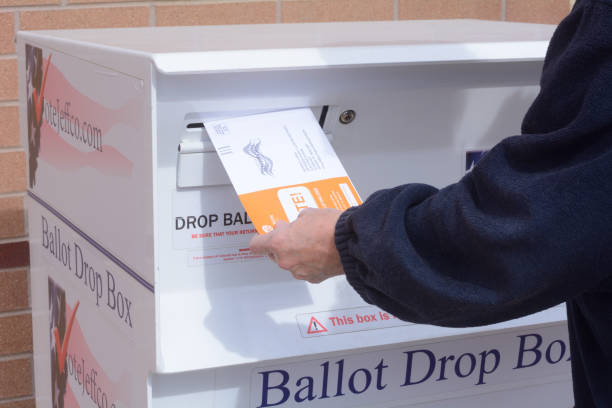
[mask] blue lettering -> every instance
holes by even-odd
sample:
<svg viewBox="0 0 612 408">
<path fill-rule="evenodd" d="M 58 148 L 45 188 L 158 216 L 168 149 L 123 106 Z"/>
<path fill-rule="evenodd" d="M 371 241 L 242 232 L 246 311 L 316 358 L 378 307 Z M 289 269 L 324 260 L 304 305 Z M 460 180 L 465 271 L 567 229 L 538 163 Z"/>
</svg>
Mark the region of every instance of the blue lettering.
<svg viewBox="0 0 612 408">
<path fill-rule="evenodd" d="M 301 378 L 296 382 L 296 386 L 300 386 L 303 381 L 306 380 L 308 384 L 301 388 L 297 391 L 294 397 L 295 401 L 299 403 L 303 402 L 307 400 L 310 401 L 316 398 L 313 392 L 313 385 L 314 381 L 312 377 L 306 376 Z M 302 391 L 307 391 L 307 395 L 303 397 L 299 396 Z"/>
<path fill-rule="evenodd" d="M 458 357 L 458 358 L 455 365 L 455 373 L 458 377 L 463 378 L 467 377 L 473 373 L 476 366 L 476 359 L 474 355 L 470 353 L 465 353 Z M 463 357 L 468 357 L 470 361 L 470 367 L 467 373 L 463 374 L 461 371 L 461 361 L 465 358 Z"/>
<path fill-rule="evenodd" d="M 74 242 L 75 254 L 75 276 L 79 279 L 81 279 L 84 275 L 84 270 L 83 266 L 84 264 L 82 252 L 80 246 L 75 243 Z"/>
<path fill-rule="evenodd" d="M 282 370 L 271 370 L 273 371 L 258 372 L 263 376 L 262 393 L 262 400 L 261 404 L 256 408 L 262 408 L 276 406 L 280 405 L 286 402 L 290 396 L 290 392 L 286 385 L 289 380 L 289 372 Z M 273 389 L 279 390 L 282 394 L 282 398 L 276 402 L 272 403 L 269 402 L 268 394 L 270 390 L 275 390 Z M 273 374 L 280 374 L 282 377 L 282 381 L 278 385 L 272 386 L 269 385 L 269 377 Z"/>
<path fill-rule="evenodd" d="M 441 381 L 449 379 L 445 376 L 446 367 L 446 363 L 455 359 L 455 355 L 451 355 L 449 356 L 444 356 L 441 358 L 439 360 L 441 364 L 440 369 L 440 375 L 438 379 L 435 381 Z"/>
<path fill-rule="evenodd" d="M 48 223 L 45 217 L 43 215 L 42 218 L 42 246 L 46 249 L 50 248 L 49 247 L 48 229 Z"/>
<path fill-rule="evenodd" d="M 423 349 L 424 350 L 417 350 L 403 353 L 407 355 L 406 371 L 406 375 L 404 383 L 402 386 L 414 385 L 422 383 L 426 381 L 433 374 L 435 367 L 435 355 L 431 351 Z M 412 381 L 413 361 L 413 356 L 418 353 L 423 353 L 428 359 L 429 363 L 429 367 L 426 373 L 420 380 L 416 381 Z"/>
<path fill-rule="evenodd" d="M 327 394 L 328 377 L 329 373 L 329 361 L 324 362 L 326 363 L 321 364 L 321 367 L 323 367 L 323 383 L 322 387 L 321 396 L 318 398 L 321 399 L 330 398 Z"/>
<path fill-rule="evenodd" d="M 500 361 L 501 356 L 499 351 L 495 349 L 488 351 L 484 351 L 480 353 L 481 358 L 479 374 L 479 381 L 475 384 L 478 385 L 485 384 L 484 379 L 485 374 L 490 374 L 494 372 L 498 368 Z M 493 367 L 488 371 L 486 367 L 487 363 L 487 356 L 492 355 L 494 359 L 493 362 Z"/>
<path fill-rule="evenodd" d="M 388 365 L 386 365 L 385 366 L 383 358 L 375 368 L 377 372 L 377 383 L 376 387 L 379 391 L 384 389 L 385 387 L 386 389 L 387 384 L 382 385 L 382 373 L 385 368 L 388 368 Z"/>
<path fill-rule="evenodd" d="M 518 336 L 520 338 L 520 342 L 518 360 L 516 367 L 513 369 L 519 369 L 531 367 L 535 365 L 540 361 L 542 354 L 539 348 L 542 343 L 542 338 L 539 334 L 530 334 Z M 529 352 L 533 353 L 534 357 L 531 363 L 525 364 L 524 360 L 525 354 L 525 353 Z M 527 338 L 534 337 L 535 338 L 536 344 L 531 348 L 527 349 L 526 346 Z"/>
<path fill-rule="evenodd" d="M 564 356 L 566 351 L 566 347 L 565 343 L 561 340 L 555 340 L 547 347 L 545 355 L 547 361 L 551 364 L 555 364 L 559 362 L 563 359 Z M 552 355 L 551 357 L 553 345 L 556 345 L 554 344 L 559 344 L 560 351 L 559 352 L 559 357 L 555 360 L 553 360 Z"/>
<path fill-rule="evenodd" d="M 337 388 L 337 392 L 334 396 L 334 397 L 343 396 L 342 389 L 343 376 L 344 366 L 344 361 L 343 359 L 336 362 L 338 366 L 338 375 Z"/>
<path fill-rule="evenodd" d="M 351 392 L 355 394 L 359 394 L 365 392 L 369 387 L 371 383 L 372 378 L 371 374 L 368 370 L 364 368 L 360 368 L 360 369 L 355 370 L 351 375 L 349 379 L 349 388 Z M 359 390 L 356 388 L 355 383 L 355 378 L 356 376 L 359 372 L 363 372 L 365 377 L 365 384 L 363 388 L 364 389 Z"/>
</svg>

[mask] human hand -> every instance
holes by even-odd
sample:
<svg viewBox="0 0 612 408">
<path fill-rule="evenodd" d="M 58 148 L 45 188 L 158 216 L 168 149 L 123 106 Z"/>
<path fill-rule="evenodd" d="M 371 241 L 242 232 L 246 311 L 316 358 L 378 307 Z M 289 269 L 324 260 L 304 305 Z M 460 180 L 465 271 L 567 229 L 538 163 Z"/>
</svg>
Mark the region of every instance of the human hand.
<svg viewBox="0 0 612 408">
<path fill-rule="evenodd" d="M 256 254 L 263 254 L 267 255 L 282 268 L 290 271 L 295 279 L 305 280 L 311 283 L 319 283 L 332 276 L 340 275 L 344 273 L 338 252 L 334 243 L 335 225 L 342 211 L 334 209 L 319 209 L 307 208 L 300 212 L 297 219 L 291 223 L 279 221 L 272 232 L 254 237 L 250 243 L 250 250 Z"/>
</svg>

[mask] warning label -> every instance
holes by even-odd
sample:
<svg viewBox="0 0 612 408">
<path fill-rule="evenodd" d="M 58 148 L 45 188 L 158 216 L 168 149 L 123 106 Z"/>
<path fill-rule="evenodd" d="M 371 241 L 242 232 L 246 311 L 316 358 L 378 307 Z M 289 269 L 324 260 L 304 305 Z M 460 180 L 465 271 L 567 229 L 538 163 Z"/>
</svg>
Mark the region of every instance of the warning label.
<svg viewBox="0 0 612 408">
<path fill-rule="evenodd" d="M 360 331 L 373 330 L 412 325 L 413 323 L 403 321 L 388 313 L 375 307 L 364 306 L 364 307 L 317 312 L 297 315 L 296 318 L 300 332 L 303 337 L 311 337 L 347 333 Z"/>
<path fill-rule="evenodd" d="M 324 333 L 327 332 L 327 329 L 313 316 L 310 321 L 307 333 L 310 334 Z"/>
</svg>

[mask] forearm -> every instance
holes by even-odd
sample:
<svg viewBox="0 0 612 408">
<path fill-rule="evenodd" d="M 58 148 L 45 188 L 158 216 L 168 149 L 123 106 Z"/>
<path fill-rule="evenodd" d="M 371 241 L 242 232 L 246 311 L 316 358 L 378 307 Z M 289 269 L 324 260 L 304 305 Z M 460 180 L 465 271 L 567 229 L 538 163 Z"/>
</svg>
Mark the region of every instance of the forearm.
<svg viewBox="0 0 612 408">
<path fill-rule="evenodd" d="M 452 326 L 482 325 L 526 315 L 555 305 L 596 284 L 610 274 L 610 264 L 606 270 L 601 262 L 608 252 L 601 240 L 611 235 L 601 221 L 608 206 L 599 182 L 592 174 L 597 164 L 592 162 L 555 171 L 545 168 L 536 171 L 520 169 L 506 159 L 513 142 L 500 146 L 472 173 L 459 182 L 439 191 L 424 185 L 408 185 L 376 193 L 361 206 L 343 214 L 336 227 L 336 242 L 348 280 L 367 302 L 376 304 L 403 319 L 418 322 Z"/>
</svg>

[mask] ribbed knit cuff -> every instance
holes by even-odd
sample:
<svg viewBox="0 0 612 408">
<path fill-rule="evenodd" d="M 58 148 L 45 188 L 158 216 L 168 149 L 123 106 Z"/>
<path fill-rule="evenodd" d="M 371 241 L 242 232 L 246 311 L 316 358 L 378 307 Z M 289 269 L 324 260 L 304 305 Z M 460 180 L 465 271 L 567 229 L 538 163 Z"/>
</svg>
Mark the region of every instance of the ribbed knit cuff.
<svg viewBox="0 0 612 408">
<path fill-rule="evenodd" d="M 368 291 L 360 271 L 360 264 L 358 260 L 351 255 L 350 244 L 355 237 L 350 218 L 352 213 L 356 211 L 360 207 L 352 207 L 345 211 L 339 218 L 336 224 L 335 231 L 335 244 L 340 256 L 341 262 L 348 282 L 360 295 L 366 302 L 369 302 L 367 295 Z"/>
</svg>

